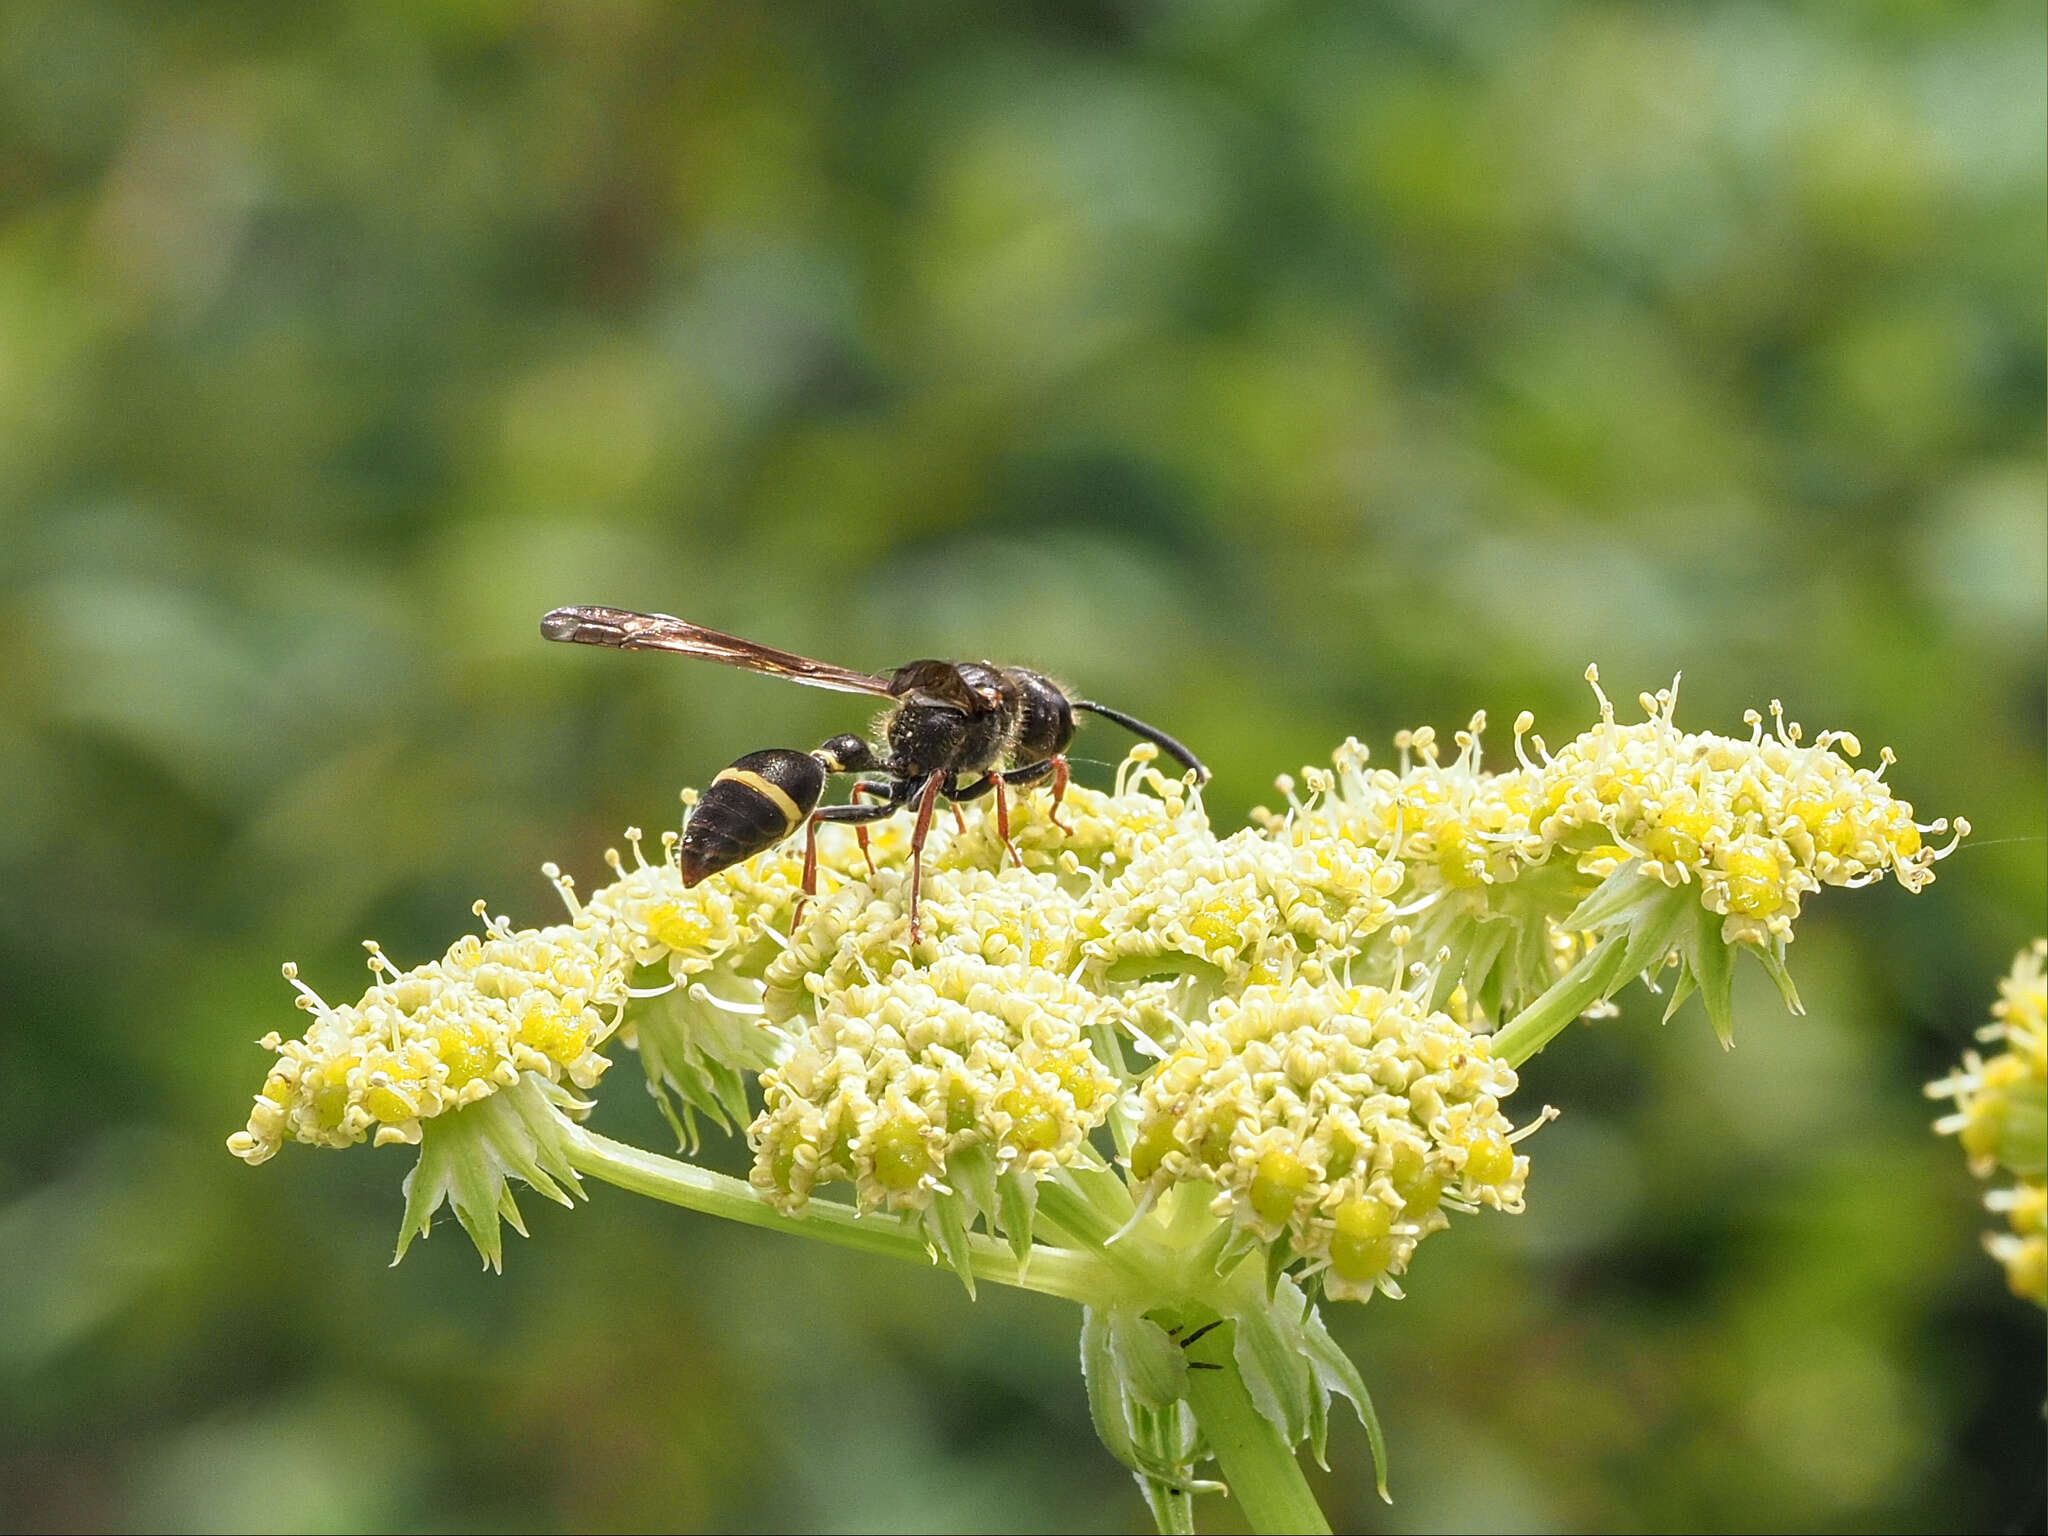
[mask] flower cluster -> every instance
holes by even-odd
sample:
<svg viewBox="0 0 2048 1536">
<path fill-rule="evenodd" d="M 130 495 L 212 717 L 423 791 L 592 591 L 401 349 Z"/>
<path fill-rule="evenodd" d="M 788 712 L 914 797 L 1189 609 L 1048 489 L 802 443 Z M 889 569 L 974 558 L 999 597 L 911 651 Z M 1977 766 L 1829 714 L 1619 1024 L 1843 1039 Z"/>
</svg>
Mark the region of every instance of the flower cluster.
<svg viewBox="0 0 2048 1536">
<path fill-rule="evenodd" d="M 948 954 L 920 971 L 903 965 L 888 981 L 837 988 L 823 1003 L 817 1021 L 760 1080 L 764 1109 L 749 1132 L 757 1155 L 751 1181 L 784 1210 L 801 1211 L 816 1184 L 839 1179 L 854 1184 L 862 1207 L 921 1208 L 946 1187 L 949 1162 L 965 1147 L 987 1148 L 999 1174 L 1017 1166 L 1037 1175 L 1072 1160 L 1114 1101 L 1118 1085 L 1088 1046 L 1087 1027 L 1101 1004 L 1081 987 L 1043 969 Z"/>
<path fill-rule="evenodd" d="M 2017 956 L 1992 1009 L 1993 1022 L 1979 1032 L 1979 1040 L 2005 1046 L 1989 1059 L 1969 1050 L 1956 1072 L 1927 1086 L 1930 1097 L 1953 1098 L 1957 1110 L 1936 1123 L 1937 1132 L 1957 1135 L 1976 1177 L 1992 1178 L 2002 1171 L 2016 1182 L 1986 1195 L 1987 1208 L 2006 1217 L 2008 1230 L 1985 1235 L 1986 1248 L 2003 1267 L 2013 1294 L 2048 1306 L 2048 1149 L 2044 1126 L 2048 1096 L 2048 981 L 2044 981 L 2044 958 L 2048 958 L 2048 940 L 2038 940 Z"/>
<path fill-rule="evenodd" d="M 1698 884 L 1702 905 L 1721 917 L 1727 943 L 1788 939 L 1803 896 L 1826 885 L 1855 886 L 1892 874 L 1911 891 L 1933 880 L 1932 863 L 1949 850 L 1927 844 L 1925 835 L 1949 832 L 1946 819 L 1922 826 L 1882 781 L 1890 750 L 1875 771 L 1852 766 L 1861 744 L 1848 732 L 1821 731 L 1810 745 L 1774 700 L 1770 732 L 1752 709 L 1748 739 L 1682 731 L 1675 725 L 1676 686 L 1638 697 L 1647 719 L 1622 726 L 1590 668 L 1602 720 L 1551 755 L 1531 733 L 1533 718 L 1525 712 L 1515 722 L 1516 769 L 1490 774 L 1479 766 L 1483 713 L 1457 735 L 1458 753 L 1442 764 L 1434 732 L 1425 728 L 1399 735 L 1400 770 L 1368 769 L 1368 750 L 1351 740 L 1335 755 L 1336 776 L 1313 771 L 1309 786 L 1325 793 L 1289 823 L 1296 838 L 1304 821 L 1403 862 L 1416 893 L 1454 892 L 1511 883 L 1564 853 L 1581 873 L 1599 879 L 1631 861 L 1666 885 Z"/>
<path fill-rule="evenodd" d="M 1335 1296 L 1394 1292 L 1418 1242 L 1457 1209 L 1519 1210 L 1527 1166 L 1501 1107 L 1529 1050 L 1642 972 L 1676 957 L 1724 1028 L 1729 948 L 1754 947 L 1775 971 L 1804 893 L 1892 874 L 1917 890 L 1939 853 L 1877 775 L 1852 768 L 1853 738 L 1753 722 L 1748 740 L 1679 731 L 1670 691 L 1644 698 L 1647 720 L 1623 727 L 1602 695 L 1600 723 L 1553 755 L 1517 721 L 1515 767 L 1486 770 L 1476 718 L 1446 761 L 1429 729 L 1402 733 L 1398 767 L 1375 768 L 1355 741 L 1260 827 L 1219 836 L 1192 782 L 1160 773 L 1150 744 L 1132 751 L 1109 794 L 1073 786 L 1058 809 L 1042 789 L 1015 798 L 1005 843 L 989 801 L 938 815 L 923 851 L 920 933 L 911 938 L 908 818 L 818 829 L 818 891 L 804 895 L 799 839 L 685 889 L 670 833 L 652 860 L 633 831 L 607 882 L 585 899 L 550 866 L 570 921 L 521 933 L 500 922 L 407 974 L 374 955 L 377 981 L 356 1003 L 331 1008 L 302 988 L 314 1021 L 300 1040 L 265 1040 L 279 1058 L 233 1151 L 256 1163 L 290 1138 L 317 1145 L 424 1140 L 432 1178 L 418 1184 L 408 1220 L 421 1231 L 442 1188 L 474 1231 L 488 1228 L 502 1175 L 563 1179 L 591 1142 L 549 1134 L 548 1161 L 495 1159 L 491 1178 L 469 1178 L 469 1152 L 580 1103 L 544 1089 L 595 1084 L 608 1038 L 629 1047 L 685 1147 L 701 1118 L 748 1131 L 757 1197 L 794 1215 L 834 1181 L 851 1185 L 855 1209 L 904 1212 L 957 1256 L 977 1219 L 1017 1237 L 1045 1178 L 1087 1191 L 1134 1252 L 1167 1211 L 1212 1208 L 1222 1257 L 1263 1245 L 1274 1263 L 1304 1265 Z M 458 1130 L 460 1111 L 526 1081 L 520 1090 Z"/>
<path fill-rule="evenodd" d="M 1852 767 L 1861 745 L 1849 732 L 1820 731 L 1809 746 L 1774 699 L 1768 733 L 1758 711 L 1747 712 L 1748 740 L 1677 730 L 1675 687 L 1640 698 L 1649 719 L 1633 726 L 1617 725 L 1611 704 L 1600 694 L 1602 722 L 1541 765 L 1538 832 L 1547 841 L 1576 847 L 1589 834 L 1605 834 L 1612 842 L 1580 851 L 1581 867 L 1601 874 L 1631 859 L 1668 886 L 1697 881 L 1703 906 L 1724 918 L 1723 937 L 1730 943 L 1789 939 L 1803 895 L 1827 885 L 1856 887 L 1891 873 L 1910 891 L 1932 880 L 1932 862 L 1942 854 L 1922 837 L 1948 831 L 1945 819 L 1923 827 L 1914 821 L 1910 805 L 1893 797 L 1881 776 L 1892 760 L 1887 748 L 1876 771 Z"/>
<path fill-rule="evenodd" d="M 1862 747 L 1848 732 L 1822 731 L 1809 743 L 1774 700 L 1771 729 L 1751 710 L 1747 739 L 1681 730 L 1675 723 L 1676 686 L 1638 697 L 1647 718 L 1623 726 L 1589 667 L 1601 720 L 1552 755 L 1524 712 L 1514 723 L 1515 767 L 1494 773 L 1481 766 L 1482 713 L 1455 737 L 1457 750 L 1447 762 L 1428 727 L 1400 734 L 1398 768 L 1372 768 L 1366 748 L 1350 740 L 1334 756 L 1334 771 L 1306 770 L 1307 798 L 1283 778 L 1290 814 L 1263 818 L 1269 837 L 1357 846 L 1398 863 L 1405 877 L 1394 897 L 1413 931 L 1413 953 L 1446 955 L 1438 1002 L 1460 987 L 1474 1019 L 1504 1020 L 1527 1006 L 1585 953 L 1591 893 L 1609 884 L 1606 916 L 1641 940 L 1639 961 L 1653 968 L 1700 946 L 1745 948 L 1763 960 L 1792 998 L 1781 960 L 1805 896 L 1825 886 L 1859 886 L 1890 874 L 1915 892 L 1933 879 L 1933 866 L 1969 828 L 1959 819 L 1945 847 L 1926 840 L 1951 830 L 1946 819 L 1922 825 L 1883 782 L 1889 749 L 1875 771 L 1854 767 Z M 1714 979 L 1726 970 L 1703 964 L 1680 987 L 1703 986 L 1718 1029 L 1725 1027 Z M 1712 934 L 1691 935 L 1696 913 L 1713 918 Z M 1689 893 L 1682 907 L 1660 900 L 1663 891 Z"/>
<path fill-rule="evenodd" d="M 1364 1298 L 1377 1288 L 1393 1295 L 1420 1239 L 1447 1225 L 1444 1208 L 1520 1211 L 1528 1160 L 1512 1151 L 1516 1134 L 1499 1106 L 1516 1086 L 1515 1072 L 1490 1058 L 1485 1041 L 1407 993 L 1329 984 L 1286 990 L 1254 986 L 1194 1027 L 1141 1087 L 1142 1114 L 1130 1161 L 1133 1177 L 1155 1190 L 1190 1180 L 1218 1186 L 1215 1211 L 1268 1243 L 1283 1238 L 1323 1271 L 1323 1287 L 1334 1296 Z"/>
<path fill-rule="evenodd" d="M 283 1042 L 274 1032 L 261 1043 L 278 1054 L 246 1128 L 229 1139 L 229 1151 L 253 1165 L 269 1159 L 287 1138 L 315 1145 L 346 1146 L 373 1135 L 377 1143 L 421 1141 L 423 1121 L 471 1105 L 518 1083 L 525 1072 L 591 1089 L 611 1063 L 596 1049 L 615 1028 L 625 997 L 622 964 L 605 931 L 588 923 L 514 932 L 503 919 L 457 941 L 440 960 L 399 973 L 375 945 L 369 946 L 372 973 L 384 977 L 352 1005 L 330 1006 L 285 968 L 313 1022 L 301 1038 Z"/>
</svg>

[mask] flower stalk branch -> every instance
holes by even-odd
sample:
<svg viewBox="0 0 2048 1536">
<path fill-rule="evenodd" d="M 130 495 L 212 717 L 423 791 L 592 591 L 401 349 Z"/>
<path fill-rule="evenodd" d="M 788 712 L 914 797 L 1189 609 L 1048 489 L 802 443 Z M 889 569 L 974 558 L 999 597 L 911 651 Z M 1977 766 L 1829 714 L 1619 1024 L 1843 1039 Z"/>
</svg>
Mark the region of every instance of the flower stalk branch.
<svg viewBox="0 0 2048 1536">
<path fill-rule="evenodd" d="M 930 1267 L 936 1260 L 928 1240 L 910 1227 L 833 1202 L 816 1200 L 801 1219 L 780 1213 L 742 1179 L 649 1152 L 578 1127 L 569 1139 L 570 1161 L 579 1173 L 655 1199 L 705 1214 Z M 971 1233 L 967 1242 L 975 1278 L 1085 1304 L 1113 1290 L 1113 1273 L 1104 1261 L 1088 1253 L 1037 1244 L 1021 1262 L 1008 1244 Z"/>
</svg>

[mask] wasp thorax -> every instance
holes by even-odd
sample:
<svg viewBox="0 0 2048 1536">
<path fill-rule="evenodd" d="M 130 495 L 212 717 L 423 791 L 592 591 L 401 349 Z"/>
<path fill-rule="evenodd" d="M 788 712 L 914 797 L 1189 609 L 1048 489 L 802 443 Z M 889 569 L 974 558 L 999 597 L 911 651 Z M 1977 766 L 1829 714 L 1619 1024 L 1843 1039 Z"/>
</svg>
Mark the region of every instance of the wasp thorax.
<svg viewBox="0 0 2048 1536">
<path fill-rule="evenodd" d="M 691 813 L 678 849 L 678 866 L 686 888 L 776 844 L 797 828 L 817 805 L 826 781 L 826 766 L 809 753 L 785 749 L 767 749 L 746 754 L 716 776 Z"/>
</svg>

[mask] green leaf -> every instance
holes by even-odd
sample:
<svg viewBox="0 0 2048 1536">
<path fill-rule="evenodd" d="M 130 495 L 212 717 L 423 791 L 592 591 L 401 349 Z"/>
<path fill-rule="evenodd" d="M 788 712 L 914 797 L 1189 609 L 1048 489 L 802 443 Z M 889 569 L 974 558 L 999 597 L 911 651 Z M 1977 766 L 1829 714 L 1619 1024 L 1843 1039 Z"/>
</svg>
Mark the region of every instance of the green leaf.
<svg viewBox="0 0 2048 1536">
<path fill-rule="evenodd" d="M 1121 1376 L 1114 1356 L 1109 1315 L 1094 1307 L 1084 1307 L 1080 1339 L 1081 1363 L 1092 1422 L 1100 1441 L 1121 1464 L 1141 1474 L 1145 1472 L 1138 1455 L 1127 1416 Z"/>
<path fill-rule="evenodd" d="M 1170 1446 L 1160 1445 L 1156 1424 L 1141 1438 L 1135 1426 L 1146 1411 L 1135 1401 L 1131 1383 L 1119 1360 L 1111 1315 L 1096 1307 L 1084 1307 L 1080 1342 L 1082 1367 L 1092 1422 L 1103 1445 L 1121 1463 L 1143 1479 L 1154 1479 L 1172 1488 L 1185 1490 L 1204 1486 L 1193 1481 L 1186 1461 L 1178 1456 L 1179 1438 Z"/>
<path fill-rule="evenodd" d="M 1298 1445 L 1309 1434 L 1307 1398 L 1313 1384 L 1301 1324 L 1306 1301 L 1296 1284 L 1283 1277 L 1268 1305 L 1249 1304 L 1233 1311 L 1233 1353 L 1252 1401 L 1262 1417 L 1278 1431 L 1288 1446 Z"/>
<path fill-rule="evenodd" d="M 1111 1354 L 1131 1400 L 1159 1410 L 1186 1397 L 1188 1364 L 1184 1350 L 1164 1329 L 1134 1309 L 1116 1308 L 1109 1313 Z"/>
<path fill-rule="evenodd" d="M 1318 1399 L 1338 1392 L 1350 1401 L 1367 1434 L 1375 1468 L 1377 1491 L 1382 1501 L 1391 1502 L 1387 1481 L 1386 1450 L 1383 1433 L 1368 1391 L 1355 1365 L 1336 1343 L 1314 1307 L 1309 1308 L 1302 1329 L 1310 1366 L 1320 1389 Z M 1324 1466 L 1322 1441 L 1318 1439 L 1315 1446 L 1318 1463 Z"/>
</svg>

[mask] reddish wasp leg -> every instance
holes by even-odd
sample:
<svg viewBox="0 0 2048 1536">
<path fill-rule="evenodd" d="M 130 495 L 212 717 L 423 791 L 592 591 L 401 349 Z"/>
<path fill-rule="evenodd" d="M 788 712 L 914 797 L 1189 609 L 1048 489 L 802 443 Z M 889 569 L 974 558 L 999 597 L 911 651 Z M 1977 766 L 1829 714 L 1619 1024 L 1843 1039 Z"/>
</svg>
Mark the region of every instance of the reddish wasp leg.
<svg viewBox="0 0 2048 1536">
<path fill-rule="evenodd" d="M 806 905 L 817 893 L 817 826 L 820 818 L 815 813 L 806 819 L 806 843 L 801 888 L 802 893 L 792 911 L 790 932 L 794 935 L 799 925 Z"/>
<path fill-rule="evenodd" d="M 964 815 L 959 802 L 953 802 L 951 807 L 956 823 L 956 829 L 959 834 L 964 836 L 967 830 Z"/>
<path fill-rule="evenodd" d="M 1074 830 L 1071 825 L 1060 821 L 1059 812 L 1070 778 L 1067 760 L 1063 753 L 1054 756 L 1052 803 L 1049 819 L 1064 835 L 1072 835 Z"/>
<path fill-rule="evenodd" d="M 875 878 L 877 873 L 870 849 L 869 835 L 865 823 L 855 824 L 857 842 L 865 862 L 871 881 Z M 865 785 L 857 781 L 851 788 L 849 798 L 851 803 L 859 805 Z"/>
<path fill-rule="evenodd" d="M 919 917 L 922 853 L 929 831 L 940 786 L 946 776 L 942 771 L 929 776 L 920 798 L 911 844 L 912 864 L 909 907 L 911 944 L 916 944 L 920 939 Z"/>
<path fill-rule="evenodd" d="M 1009 817 L 1004 779 L 1001 774 L 991 773 L 995 800 L 998 836 L 1008 851 L 1014 865 L 1022 867 L 1021 855 L 1011 839 Z"/>
</svg>

